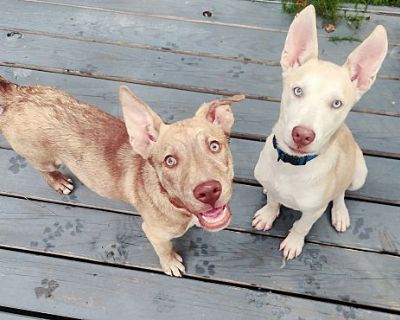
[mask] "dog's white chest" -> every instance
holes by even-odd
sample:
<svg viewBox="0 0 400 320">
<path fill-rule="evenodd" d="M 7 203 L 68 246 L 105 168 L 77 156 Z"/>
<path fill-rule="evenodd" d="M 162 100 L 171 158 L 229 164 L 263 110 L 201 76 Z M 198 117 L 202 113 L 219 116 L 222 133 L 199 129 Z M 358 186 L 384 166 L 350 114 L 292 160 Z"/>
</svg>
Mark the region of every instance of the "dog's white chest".
<svg viewBox="0 0 400 320">
<path fill-rule="evenodd" d="M 288 163 L 277 161 L 277 152 L 272 146 L 268 146 L 268 142 L 262 151 L 254 172 L 256 178 L 264 188 L 264 190 L 280 203 L 288 207 L 298 210 L 303 210 L 315 207 L 320 201 L 321 195 L 323 191 L 323 187 L 319 182 L 318 177 L 320 173 L 313 172 L 310 162 L 304 166 L 294 166 Z"/>
</svg>

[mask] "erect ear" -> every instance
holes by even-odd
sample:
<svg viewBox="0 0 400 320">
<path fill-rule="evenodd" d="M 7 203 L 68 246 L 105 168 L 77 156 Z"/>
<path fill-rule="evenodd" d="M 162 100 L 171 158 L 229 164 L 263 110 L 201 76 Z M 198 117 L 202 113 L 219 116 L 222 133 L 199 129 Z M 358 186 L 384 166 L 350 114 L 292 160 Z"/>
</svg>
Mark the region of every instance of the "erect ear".
<svg viewBox="0 0 400 320">
<path fill-rule="evenodd" d="M 146 160 L 150 154 L 151 150 L 159 135 L 159 132 L 162 121 L 157 114 L 153 112 L 149 106 L 139 98 L 132 93 L 126 86 L 121 86 L 119 92 L 119 96 L 125 123 L 129 135 L 131 147 Z"/>
<path fill-rule="evenodd" d="M 358 99 L 371 87 L 375 80 L 378 72 L 387 53 L 388 47 L 388 42 L 386 30 L 383 26 L 378 25 L 370 35 L 349 55 L 345 64 L 349 71 L 351 80 L 356 88 Z"/>
<path fill-rule="evenodd" d="M 302 65 L 309 60 L 318 57 L 318 45 L 316 25 L 315 9 L 313 5 L 309 5 L 297 14 L 290 26 L 282 53 L 280 62 L 283 70 L 285 72 Z"/>
<path fill-rule="evenodd" d="M 230 105 L 235 102 L 238 102 L 246 98 L 244 95 L 237 95 L 227 98 L 219 99 L 204 103 L 201 105 L 196 113 L 196 117 L 204 118 L 208 121 L 222 128 L 225 134 L 229 134 L 234 122 L 234 117 Z"/>
</svg>

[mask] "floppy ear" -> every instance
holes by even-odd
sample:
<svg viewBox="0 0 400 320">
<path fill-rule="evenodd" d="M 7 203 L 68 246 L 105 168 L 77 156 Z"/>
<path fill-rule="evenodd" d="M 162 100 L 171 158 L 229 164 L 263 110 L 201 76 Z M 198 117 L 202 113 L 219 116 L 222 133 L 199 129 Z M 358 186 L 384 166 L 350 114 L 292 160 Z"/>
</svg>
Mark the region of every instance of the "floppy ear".
<svg viewBox="0 0 400 320">
<path fill-rule="evenodd" d="M 358 99 L 367 91 L 368 91 L 374 82 L 388 50 L 388 42 L 386 30 L 383 26 L 378 25 L 366 40 L 365 40 L 349 55 L 345 64 L 349 71 L 351 80 L 356 88 Z"/>
<path fill-rule="evenodd" d="M 131 147 L 146 160 L 150 154 L 151 150 L 159 135 L 159 132 L 162 121 L 151 109 L 148 105 L 135 95 L 125 86 L 121 86 L 119 92 L 119 96 L 125 123 L 129 135 Z"/>
<path fill-rule="evenodd" d="M 318 45 L 316 25 L 315 9 L 313 5 L 309 5 L 298 14 L 297 15 L 290 26 L 282 53 L 280 62 L 283 70 L 285 72 L 302 65 L 309 60 L 313 58 L 318 58 Z"/>
<path fill-rule="evenodd" d="M 246 98 L 244 95 L 237 95 L 227 98 L 219 99 L 208 102 L 201 105 L 196 113 L 196 117 L 204 118 L 208 121 L 217 126 L 221 127 L 225 134 L 229 134 L 234 122 L 234 117 L 230 105 L 235 102 L 238 102 Z"/>
</svg>

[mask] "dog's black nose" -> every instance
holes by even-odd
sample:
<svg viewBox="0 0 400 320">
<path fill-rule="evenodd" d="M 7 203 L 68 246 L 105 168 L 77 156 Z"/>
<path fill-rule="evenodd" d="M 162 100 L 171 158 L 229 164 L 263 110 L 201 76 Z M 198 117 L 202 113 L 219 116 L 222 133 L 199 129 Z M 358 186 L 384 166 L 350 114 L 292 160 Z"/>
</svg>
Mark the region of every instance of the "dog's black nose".
<svg viewBox="0 0 400 320">
<path fill-rule="evenodd" d="M 301 126 L 297 126 L 293 128 L 292 133 L 292 137 L 295 144 L 299 146 L 306 146 L 313 142 L 315 138 L 315 132 L 312 130 L 308 128 Z"/>
<path fill-rule="evenodd" d="M 198 200 L 204 203 L 209 204 L 214 207 L 215 204 L 221 195 L 222 189 L 221 183 L 215 180 L 211 180 L 202 183 L 196 186 L 196 187 L 193 191 L 194 197 Z"/>
</svg>

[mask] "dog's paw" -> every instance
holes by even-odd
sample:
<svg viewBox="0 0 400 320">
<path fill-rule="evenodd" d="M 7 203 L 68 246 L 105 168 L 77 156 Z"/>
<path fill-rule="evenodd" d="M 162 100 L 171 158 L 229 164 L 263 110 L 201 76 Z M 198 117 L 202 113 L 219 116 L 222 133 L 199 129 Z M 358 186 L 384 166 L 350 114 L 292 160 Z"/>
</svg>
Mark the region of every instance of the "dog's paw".
<svg viewBox="0 0 400 320">
<path fill-rule="evenodd" d="M 272 228 L 272 226 L 275 220 L 278 217 L 279 213 L 279 209 L 278 212 L 272 210 L 266 205 L 255 213 L 253 220 L 252 225 L 255 229 L 262 231 L 266 231 Z"/>
<path fill-rule="evenodd" d="M 331 220 L 332 224 L 336 230 L 336 231 L 341 232 L 345 232 L 350 225 L 350 219 L 348 211 L 346 207 L 344 206 L 339 207 L 341 208 L 337 208 L 333 207 L 332 209 L 331 216 Z"/>
<path fill-rule="evenodd" d="M 284 240 L 281 244 L 280 246 L 280 250 L 283 251 L 283 256 L 286 260 L 290 260 L 299 256 L 302 251 L 304 244 L 304 236 L 291 232 Z"/>
<path fill-rule="evenodd" d="M 183 260 L 181 256 L 178 254 L 174 252 L 171 253 L 171 254 L 166 257 L 162 259 L 160 259 L 161 266 L 163 270 L 166 274 L 170 276 L 181 277 L 185 272 L 185 268 L 183 264 Z"/>
<path fill-rule="evenodd" d="M 69 194 L 73 191 L 74 187 L 73 183 L 71 178 L 68 177 L 57 171 L 52 172 L 44 173 L 47 182 L 54 190 L 60 194 L 64 195 L 68 195 Z"/>
</svg>

